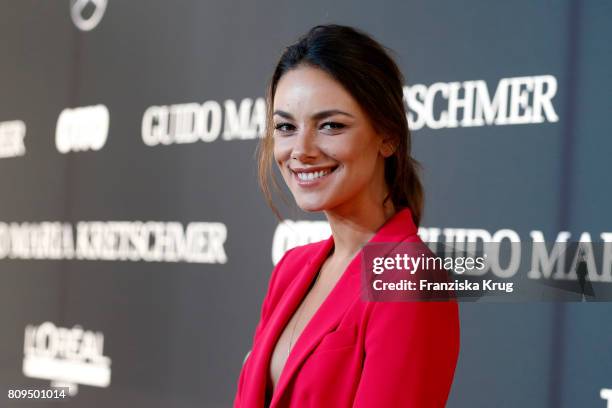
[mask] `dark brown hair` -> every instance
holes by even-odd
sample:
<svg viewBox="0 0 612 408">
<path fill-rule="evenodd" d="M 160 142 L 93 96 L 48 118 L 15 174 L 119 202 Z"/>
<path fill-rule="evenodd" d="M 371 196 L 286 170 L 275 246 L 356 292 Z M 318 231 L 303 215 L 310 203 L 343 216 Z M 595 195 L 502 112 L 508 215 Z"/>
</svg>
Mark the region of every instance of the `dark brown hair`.
<svg viewBox="0 0 612 408">
<path fill-rule="evenodd" d="M 305 65 L 321 69 L 330 75 L 348 91 L 367 114 L 374 128 L 378 133 L 390 138 L 395 150 L 393 154 L 385 159 L 384 177 L 390 191 L 383 203 L 390 199 L 397 210 L 408 207 L 412 213 L 414 222 L 418 226 L 422 216 L 424 197 L 423 189 L 418 172 L 421 165 L 411 157 L 411 138 L 408 126 L 403 96 L 404 77 L 387 49 L 363 31 L 351 27 L 334 24 L 314 26 L 294 44 L 285 48 L 278 62 L 268 85 L 266 99 L 267 108 L 265 134 L 258 147 L 258 175 L 260 187 L 270 208 L 278 218 L 283 220 L 273 202 L 269 182 L 270 177 L 277 192 L 281 191 L 272 167 L 273 159 L 273 105 L 277 85 L 281 77 L 290 70 Z M 287 199 L 281 194 L 282 199 L 287 203 Z"/>
</svg>

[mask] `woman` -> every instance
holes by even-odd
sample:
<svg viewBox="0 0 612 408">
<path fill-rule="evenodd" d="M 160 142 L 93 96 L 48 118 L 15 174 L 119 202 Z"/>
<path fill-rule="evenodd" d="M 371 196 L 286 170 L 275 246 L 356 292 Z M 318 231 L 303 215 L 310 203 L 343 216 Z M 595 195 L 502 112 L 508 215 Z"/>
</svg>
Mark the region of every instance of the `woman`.
<svg viewBox="0 0 612 408">
<path fill-rule="evenodd" d="M 360 297 L 360 251 L 364 244 L 378 242 L 420 242 L 416 231 L 422 214 L 423 194 L 415 162 L 410 156 L 410 138 L 403 98 L 403 78 L 397 66 L 382 46 L 363 32 L 347 26 L 321 25 L 313 28 L 282 54 L 268 87 L 266 132 L 259 150 L 261 187 L 273 211 L 281 218 L 272 201 L 267 179 L 272 175 L 271 162 L 275 161 L 298 206 L 304 211 L 325 213 L 333 232 L 329 239 L 289 249 L 273 270 L 250 352 L 244 360 L 233 407 L 440 407 L 445 405 L 451 385 L 459 350 L 459 328 L 457 302 L 367 302 Z"/>
</svg>

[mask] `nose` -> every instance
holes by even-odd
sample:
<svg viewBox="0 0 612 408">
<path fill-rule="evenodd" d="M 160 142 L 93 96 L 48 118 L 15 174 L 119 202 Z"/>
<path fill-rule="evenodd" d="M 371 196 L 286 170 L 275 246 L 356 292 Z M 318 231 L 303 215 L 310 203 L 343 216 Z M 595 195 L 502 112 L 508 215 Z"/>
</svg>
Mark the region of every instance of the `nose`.
<svg viewBox="0 0 612 408">
<path fill-rule="evenodd" d="M 306 127 L 299 131 L 294 139 L 294 143 L 292 149 L 291 158 L 299 160 L 301 162 L 306 162 L 316 158 L 319 151 L 317 145 L 316 136 L 316 132 L 312 131 L 309 127 Z"/>
</svg>

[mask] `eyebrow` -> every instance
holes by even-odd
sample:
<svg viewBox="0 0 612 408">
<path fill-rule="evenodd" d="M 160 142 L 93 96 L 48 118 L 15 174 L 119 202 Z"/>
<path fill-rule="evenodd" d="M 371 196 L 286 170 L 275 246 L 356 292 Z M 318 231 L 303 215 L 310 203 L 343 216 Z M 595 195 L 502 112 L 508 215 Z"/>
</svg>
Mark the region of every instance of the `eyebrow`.
<svg viewBox="0 0 612 408">
<path fill-rule="evenodd" d="M 312 115 L 311 118 L 315 120 L 320 120 L 327 117 L 337 114 L 341 114 L 354 118 L 354 116 L 344 111 L 336 109 L 329 109 L 331 110 L 326 110 L 318 112 Z M 272 115 L 279 115 L 288 119 L 294 119 L 290 113 L 280 110 L 276 110 Z"/>
</svg>

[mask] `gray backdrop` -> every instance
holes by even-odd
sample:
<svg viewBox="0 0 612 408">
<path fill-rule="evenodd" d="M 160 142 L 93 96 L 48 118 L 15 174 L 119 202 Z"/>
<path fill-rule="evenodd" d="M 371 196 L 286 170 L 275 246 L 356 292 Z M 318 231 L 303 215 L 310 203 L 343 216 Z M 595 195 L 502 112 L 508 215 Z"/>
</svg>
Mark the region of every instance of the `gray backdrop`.
<svg viewBox="0 0 612 408">
<path fill-rule="evenodd" d="M 58 329 L 79 327 L 97 336 L 97 352 L 111 360 L 109 386 L 78 385 L 78 393 L 66 401 L 16 401 L 0 396 L 0 406 L 149 407 L 230 407 L 241 365 L 251 340 L 273 262 L 271 251 L 278 222 L 265 204 L 256 184 L 254 152 L 258 139 L 249 137 L 253 122 L 225 140 L 232 105 L 263 97 L 267 80 L 282 49 L 314 24 L 329 22 L 354 25 L 365 30 L 394 51 L 409 86 L 484 80 L 492 97 L 502 78 L 553 76 L 558 87 L 551 103 L 559 120 L 545 118 L 544 122 L 413 129 L 414 155 L 423 165 L 427 207 L 422 227 L 433 228 L 513 229 L 526 241 L 535 229 L 553 241 L 559 231 L 571 231 L 573 241 L 586 231 L 597 241 L 612 228 L 610 95 L 612 90 L 611 4 L 603 1 L 387 1 L 383 2 L 267 1 L 109 1 L 99 25 L 87 32 L 76 27 L 70 11 L 81 2 L 19 0 L 0 3 L 0 124 L 10 122 L 0 134 L 6 157 L 0 158 L 0 384 L 6 389 L 47 389 L 51 381 L 73 383 L 50 368 L 37 378 L 27 374 L 23 363 L 28 354 L 28 329 L 50 321 L 58 330 L 47 338 L 38 330 L 38 349 L 47 349 L 55 362 L 80 361 L 80 376 L 96 361 L 50 349 L 52 341 L 66 349 Z M 612 389 L 612 328 L 609 303 L 588 304 L 535 302 L 523 304 L 461 304 L 461 352 L 448 407 L 607 407 L 601 390 Z M 227 259 L 208 262 L 84 259 L 44 256 L 13 256 L 18 227 L 34 229 L 46 221 L 68 223 L 76 238 L 79 223 L 125 221 L 137 229 L 136 221 L 175 222 L 185 228 L 192 223 L 222 223 L 227 234 L 222 244 Z M 216 140 L 148 145 L 143 138 L 143 123 L 148 107 L 204 103 L 208 101 L 221 108 L 222 130 Z M 58 118 L 63 110 L 104 104 L 109 114 L 107 137 L 101 148 L 63 152 L 56 146 Z M 292 221 L 324 220 L 323 214 L 284 212 Z M 439 94 L 432 112 L 437 119 L 449 105 Z M 80 13 L 84 21 L 93 18 L 95 2 Z M 25 152 L 13 154 L 10 147 L 21 140 Z M 25 124 L 25 133 L 18 132 L 14 120 Z M 83 114 L 81 123 L 100 122 Z M 86 140 L 89 136 L 78 130 L 71 133 Z M 77 340 L 84 354 L 84 336 Z"/>
</svg>

